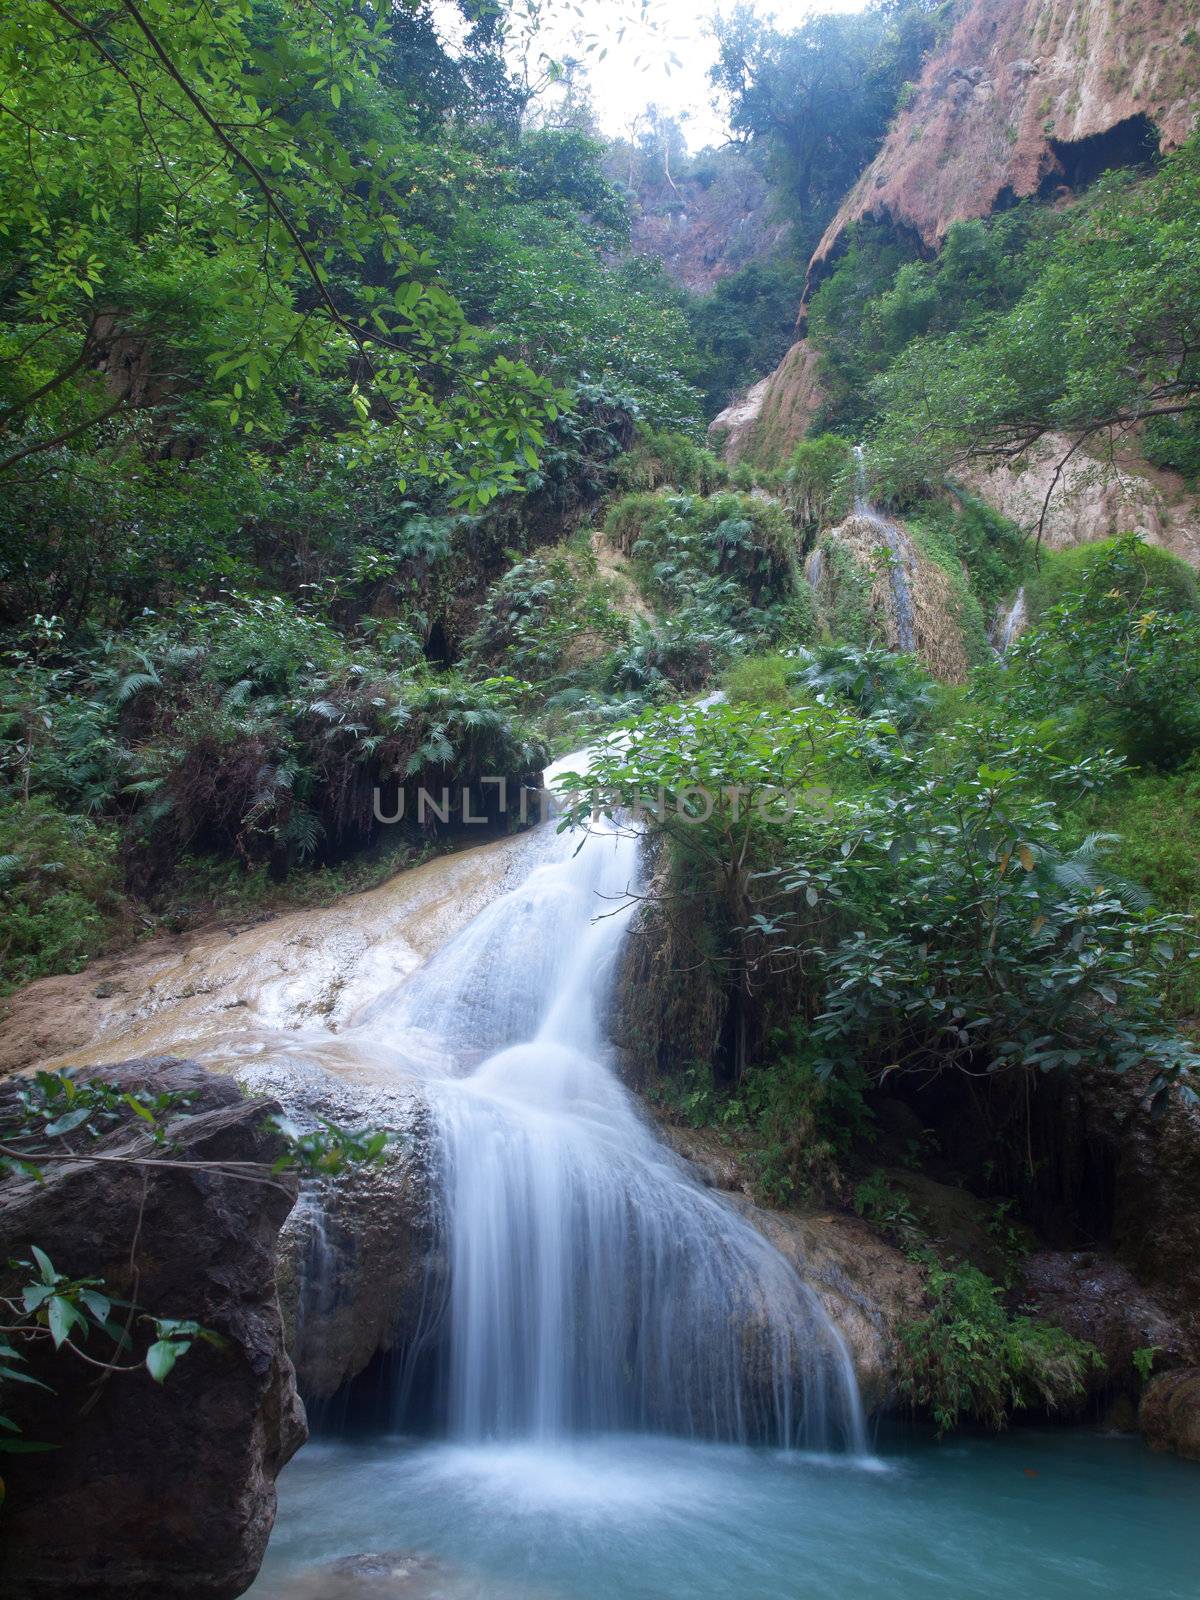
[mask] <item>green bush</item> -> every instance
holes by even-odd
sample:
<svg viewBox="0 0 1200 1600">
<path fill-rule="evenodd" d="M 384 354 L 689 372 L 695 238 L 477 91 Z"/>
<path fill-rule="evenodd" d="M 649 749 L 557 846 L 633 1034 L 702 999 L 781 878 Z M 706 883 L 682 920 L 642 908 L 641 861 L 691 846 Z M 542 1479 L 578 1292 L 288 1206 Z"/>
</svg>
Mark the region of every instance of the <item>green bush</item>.
<svg viewBox="0 0 1200 1600">
<path fill-rule="evenodd" d="M 1093 550 L 1066 553 L 1073 558 L 1052 572 L 1046 600 L 1062 593 L 1063 599 L 1041 611 L 1039 623 L 1017 642 L 1001 680 L 1002 701 L 1020 717 L 1057 713 L 1066 719 L 1084 747 L 1113 743 L 1138 764 L 1164 770 L 1182 764 L 1200 745 L 1200 614 L 1191 603 L 1196 587 L 1190 571 L 1131 535 Z"/>
<path fill-rule="evenodd" d="M 855 458 L 852 442 L 831 432 L 802 440 L 794 449 L 783 475 L 784 497 L 805 545 L 810 545 L 821 531 L 844 519 L 854 503 Z"/>
<path fill-rule="evenodd" d="M 624 490 L 637 492 L 653 491 L 665 487 L 708 495 L 729 482 L 729 470 L 713 453 L 684 434 L 641 426 L 632 449 L 620 459 L 616 469 L 617 484 Z"/>
<path fill-rule="evenodd" d="M 790 655 L 776 654 L 746 657 L 734 663 L 725 676 L 724 684 L 728 700 L 734 704 L 744 703 L 755 706 L 790 706 L 796 702 L 796 662 Z"/>
<path fill-rule="evenodd" d="M 12 802 L 0 804 L 0 994 L 42 976 L 76 969 L 102 947 L 120 903 L 118 889 L 117 831 L 80 816 L 64 815 L 43 798 L 35 797 L 27 804 Z"/>
<path fill-rule="evenodd" d="M 1200 612 L 1200 586 L 1192 569 L 1172 554 L 1128 535 L 1084 544 L 1044 555 L 1039 571 L 1029 577 L 1026 587 L 1027 612 L 1031 623 L 1039 621 L 1047 611 L 1072 599 L 1103 593 L 1102 584 L 1116 589 L 1129 604 L 1177 612 Z"/>
</svg>

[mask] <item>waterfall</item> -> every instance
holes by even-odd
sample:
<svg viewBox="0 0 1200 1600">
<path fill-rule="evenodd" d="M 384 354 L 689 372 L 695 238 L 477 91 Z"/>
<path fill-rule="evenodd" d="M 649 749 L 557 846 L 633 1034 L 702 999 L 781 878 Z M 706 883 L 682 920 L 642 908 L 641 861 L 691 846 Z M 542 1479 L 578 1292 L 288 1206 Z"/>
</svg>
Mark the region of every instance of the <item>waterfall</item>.
<svg viewBox="0 0 1200 1600">
<path fill-rule="evenodd" d="M 640 841 L 628 831 L 602 821 L 585 839 L 543 828 L 532 871 L 441 950 L 371 1021 L 425 1065 L 435 1175 L 449 1266 L 447 1290 L 423 1345 L 436 1351 L 434 1385 L 452 1437 L 468 1440 L 557 1437 L 588 1432 L 636 1428 L 739 1441 L 864 1450 L 864 1422 L 847 1347 L 813 1291 L 755 1228 L 719 1197 L 701 1187 L 655 1134 L 614 1072 L 604 1027 L 620 945 L 637 904 Z"/>
<path fill-rule="evenodd" d="M 856 460 L 854 512 L 857 517 L 869 522 L 878 530 L 889 553 L 888 574 L 892 598 L 892 610 L 897 636 L 897 649 L 904 653 L 911 653 L 915 647 L 914 609 L 907 565 L 912 556 L 911 546 L 906 536 L 873 507 L 867 495 L 864 451 L 860 444 L 854 450 Z"/>
<path fill-rule="evenodd" d="M 1024 630 L 1027 622 L 1027 611 L 1024 584 L 1018 590 L 1010 606 L 1003 608 L 998 612 L 992 635 L 993 646 L 1000 657 L 1005 656 L 1013 644 Z"/>
</svg>

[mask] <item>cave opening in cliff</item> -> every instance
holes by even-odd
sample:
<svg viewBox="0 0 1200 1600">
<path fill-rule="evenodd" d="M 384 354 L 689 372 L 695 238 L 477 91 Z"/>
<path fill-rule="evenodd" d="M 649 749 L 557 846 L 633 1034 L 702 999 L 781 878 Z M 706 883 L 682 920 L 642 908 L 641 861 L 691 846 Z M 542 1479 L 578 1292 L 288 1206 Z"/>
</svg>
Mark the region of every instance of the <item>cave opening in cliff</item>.
<svg viewBox="0 0 1200 1600">
<path fill-rule="evenodd" d="M 1121 121 L 1104 131 L 1075 141 L 1050 139 L 1049 144 L 1055 165 L 1043 180 L 1042 189 L 1051 193 L 1063 184 L 1075 191 L 1087 187 L 1105 172 L 1125 168 L 1151 168 L 1160 155 L 1159 134 L 1154 124 L 1146 114 L 1137 114 Z"/>
</svg>

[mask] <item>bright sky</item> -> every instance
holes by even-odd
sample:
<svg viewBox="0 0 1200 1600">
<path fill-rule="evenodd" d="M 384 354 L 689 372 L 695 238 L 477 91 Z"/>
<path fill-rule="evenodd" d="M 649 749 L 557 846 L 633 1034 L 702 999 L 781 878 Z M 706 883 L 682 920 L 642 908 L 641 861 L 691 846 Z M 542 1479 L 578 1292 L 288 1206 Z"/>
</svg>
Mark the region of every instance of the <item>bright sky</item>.
<svg viewBox="0 0 1200 1600">
<path fill-rule="evenodd" d="M 731 11 L 735 0 L 647 0 L 651 26 L 641 24 L 642 0 L 536 0 L 545 18 L 533 55 L 540 50 L 554 57 L 577 56 L 585 61 L 597 118 L 603 131 L 611 137 L 627 135 L 633 118 L 650 103 L 682 119 L 692 150 L 723 141 L 728 132 L 722 108 L 715 108 L 707 72 L 717 56 L 708 21 L 719 10 Z M 812 13 L 862 11 L 868 0 L 752 0 L 756 10 L 786 32 L 798 26 Z"/>
<path fill-rule="evenodd" d="M 718 10 L 731 11 L 732 0 L 649 0 L 652 28 L 628 21 L 639 13 L 642 0 L 553 0 L 546 8 L 551 21 L 542 31 L 543 47 L 554 54 L 577 53 L 570 42 L 574 33 L 597 45 L 585 56 L 595 109 L 603 131 L 613 137 L 627 134 L 631 119 L 649 103 L 682 118 L 692 150 L 723 141 L 728 132 L 723 108 L 713 108 L 713 91 L 706 75 L 717 54 L 708 21 Z M 812 13 L 862 11 L 868 0 L 754 0 L 755 9 L 785 32 L 797 27 Z M 604 48 L 609 52 L 604 60 L 597 59 Z"/>
</svg>

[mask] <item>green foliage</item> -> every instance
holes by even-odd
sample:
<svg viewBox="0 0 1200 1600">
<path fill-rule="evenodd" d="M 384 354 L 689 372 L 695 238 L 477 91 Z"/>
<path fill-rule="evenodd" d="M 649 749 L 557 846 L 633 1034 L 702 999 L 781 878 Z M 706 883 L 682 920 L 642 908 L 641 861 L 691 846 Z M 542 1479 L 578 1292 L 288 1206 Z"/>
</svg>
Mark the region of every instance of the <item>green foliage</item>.
<svg viewBox="0 0 1200 1600">
<path fill-rule="evenodd" d="M 850 705 L 866 717 L 881 715 L 903 731 L 925 720 L 932 703 L 932 680 L 912 659 L 874 646 L 856 647 L 848 644 L 830 643 L 792 653 L 794 681 L 813 699 L 829 698 Z"/>
<path fill-rule="evenodd" d="M 875 385 L 873 402 L 882 412 L 875 449 L 882 474 L 897 492 L 910 492 L 920 480 L 935 484 L 952 462 L 970 457 L 985 462 L 1016 457 L 1049 432 L 1065 433 L 1076 449 L 1105 428 L 1150 422 L 1160 443 L 1168 426 L 1188 438 L 1200 401 L 1199 267 L 1194 242 L 1200 207 L 1200 141 L 1195 136 L 1139 184 L 1120 174 L 1102 179 L 1091 197 L 1068 213 L 1045 246 L 1034 237 L 1024 255 L 1028 283 L 1011 307 L 945 334 L 914 338 Z"/>
<path fill-rule="evenodd" d="M 821 221 L 871 159 L 887 128 L 903 84 L 918 75 L 921 60 L 939 36 L 950 9 L 931 0 L 909 0 L 906 4 L 849 15 L 815 15 L 790 34 L 777 33 L 772 22 L 760 19 L 749 6 L 717 19 L 718 61 L 712 72 L 714 82 L 730 96 L 733 130 L 766 144 L 769 176 L 781 192 L 788 212 L 804 221 Z"/>
<path fill-rule="evenodd" d="M 711 417 L 724 408 L 741 388 L 775 368 L 795 338 L 796 309 L 803 295 L 804 267 L 797 259 L 778 258 L 752 262 L 720 280 L 708 295 L 693 300 L 685 310 L 697 353 L 695 380 L 701 391 L 706 414 Z"/>
<path fill-rule="evenodd" d="M 1068 825 L 1082 833 L 1098 831 L 1114 836 L 1110 859 L 1114 870 L 1123 878 L 1144 887 L 1149 903 L 1163 910 L 1181 914 L 1194 921 L 1200 916 L 1200 857 L 1194 843 L 1200 832 L 1200 758 L 1194 757 L 1182 768 L 1169 774 L 1133 773 L 1119 787 L 1095 797 L 1077 821 L 1071 818 Z M 1200 1014 L 1200 963 L 1189 960 L 1186 945 L 1178 945 L 1163 973 L 1163 997 L 1170 1014 L 1186 1020 Z"/>
<path fill-rule="evenodd" d="M 480 610 L 480 624 L 464 648 L 468 658 L 510 668 L 524 677 L 543 681 L 553 677 L 572 661 L 599 654 L 624 636 L 628 624 L 613 606 L 590 552 L 573 550 L 569 553 L 539 552 L 517 563 L 494 585 Z"/>
<path fill-rule="evenodd" d="M 316 10 L 296 3 L 227 9 L 218 21 L 181 15 L 167 0 L 133 0 L 118 12 L 91 3 L 60 15 L 47 8 L 8 20 L 0 31 L 0 62 L 17 98 L 0 132 L 5 228 L 0 243 L 5 279 L 17 286 L 0 321 L 8 443 L 0 471 L 80 438 L 120 456 L 138 453 L 137 414 L 149 401 L 169 431 L 213 430 L 278 440 L 295 386 L 326 394 L 355 450 L 390 452 L 408 473 L 444 484 L 463 504 L 481 505 L 520 480 L 526 449 L 533 457 L 557 406 L 553 386 L 518 360 L 485 351 L 412 226 L 413 194 L 427 188 L 425 147 L 414 138 L 404 97 L 390 94 L 386 75 L 396 44 L 385 21 L 344 0 Z"/>
<path fill-rule="evenodd" d="M 999 606 L 1025 582 L 1028 604 L 1030 579 L 1037 570 L 1032 550 L 1016 525 L 984 503 L 954 489 L 951 498 L 920 501 L 906 514 L 906 527 L 940 555 L 943 568 L 952 563 L 959 579 L 965 566 L 970 586 L 982 617 L 992 617 Z"/>
<path fill-rule="evenodd" d="M 745 657 L 735 662 L 725 675 L 724 685 L 729 701 L 734 704 L 746 704 L 757 707 L 768 706 L 792 706 L 797 700 L 795 662 L 792 655 L 778 653 L 766 655 Z"/>
<path fill-rule="evenodd" d="M 638 429 L 633 448 L 622 458 L 617 469 L 617 480 L 622 489 L 635 492 L 651 491 L 666 487 L 706 495 L 713 494 L 728 482 L 730 472 L 718 458 L 687 435 L 641 425 Z"/>
<path fill-rule="evenodd" d="M 81 816 L 63 816 L 42 796 L 29 802 L 11 801 L 0 805 L 0 969 L 4 974 L 0 994 L 49 973 L 76 970 L 102 947 L 119 904 L 116 830 Z"/>
<path fill-rule="evenodd" d="M 1150 1063 L 1160 1099 L 1178 1082 L 1186 1095 L 1197 1052 L 1170 1028 L 1162 1002 L 1164 979 L 1195 942 L 1187 919 L 1159 909 L 1105 863 L 1112 840 L 1096 835 L 1071 843 L 1071 807 L 1113 785 L 1121 763 L 1107 753 L 1079 753 L 1053 724 L 1023 725 L 974 711 L 932 729 L 928 682 L 907 661 L 831 646 L 771 667 L 771 691 L 693 714 L 678 708 L 648 713 L 599 750 L 592 776 L 603 805 L 635 805 L 670 842 L 673 873 L 661 892 L 692 903 L 717 942 L 710 963 L 749 1006 L 791 1006 L 809 1018 L 809 1063 L 824 1077 L 960 1069 L 978 1073 L 1047 1073 L 1100 1064 L 1119 1071 Z M 790 791 L 790 807 L 762 799 Z M 795 683 L 796 697 L 780 700 L 779 688 Z"/>
<path fill-rule="evenodd" d="M 924 1238 L 924 1231 L 914 1211 L 909 1196 L 890 1182 L 882 1171 L 876 1170 L 856 1185 L 853 1194 L 853 1205 L 856 1213 L 893 1238 L 907 1250 L 914 1250 Z"/>
<path fill-rule="evenodd" d="M 1181 613 L 1200 613 L 1200 590 L 1194 571 L 1171 553 L 1140 541 L 1135 545 L 1113 538 L 1045 553 L 1026 585 L 1026 604 L 1030 622 L 1036 624 L 1054 607 L 1099 593 L 1107 587 L 1115 588 L 1131 606 L 1153 605 L 1162 610 Z"/>
<path fill-rule="evenodd" d="M 632 558 L 643 592 L 652 603 L 669 611 L 685 604 L 708 604 L 731 625 L 759 629 L 771 627 L 767 609 L 788 599 L 794 587 L 792 536 L 788 521 L 779 508 L 745 494 L 723 493 L 703 499 L 695 496 L 661 493 L 625 496 L 610 509 L 604 530 L 610 542 Z"/>
<path fill-rule="evenodd" d="M 1200 612 L 1190 607 L 1195 581 L 1181 567 L 1131 535 L 1058 567 L 1065 598 L 1044 610 L 1040 622 L 1016 643 L 1003 682 L 1004 700 L 1019 716 L 1053 707 L 1093 743 L 1111 741 L 1140 764 L 1163 769 L 1182 764 L 1200 745 Z M 1046 599 L 1053 599 L 1056 578 L 1051 568 Z"/>
<path fill-rule="evenodd" d="M 956 1428 L 965 1417 L 997 1430 L 1004 1428 L 1012 1411 L 1035 1406 L 1052 1411 L 1083 1396 L 1088 1369 L 1104 1365 L 1097 1349 L 1054 1326 L 1005 1310 L 999 1287 L 978 1269 L 965 1264 L 947 1269 L 930 1259 L 927 1279 L 928 1313 L 900 1328 L 901 1390 L 913 1406 L 932 1415 L 940 1437 Z"/>
<path fill-rule="evenodd" d="M 397 782 L 451 788 L 454 813 L 461 811 L 463 785 L 472 785 L 475 815 L 483 815 L 487 799 L 476 787 L 484 775 L 524 780 L 544 763 L 545 749 L 516 708 L 520 687 L 510 678 L 473 682 L 459 674 L 397 669 L 366 644 L 351 645 L 326 622 L 279 596 L 228 595 L 219 602 L 198 602 L 165 621 L 153 620 L 75 661 L 70 670 L 74 707 L 84 706 L 104 735 L 87 743 L 88 763 L 78 762 L 78 719 L 67 715 L 52 723 L 30 755 L 18 721 L 0 752 L 26 769 L 47 851 L 65 830 L 113 851 L 112 837 L 91 824 L 57 819 L 38 797 L 43 793 L 76 810 L 87 802 L 120 818 L 126 837 L 138 841 L 136 887 L 152 886 L 188 848 L 229 853 L 248 866 L 268 856 L 279 870 L 375 837 L 374 787 Z M 49 898 L 44 908 L 15 919 L 10 936 L 20 950 L 34 937 L 27 918 L 41 917 L 39 941 L 53 943 L 54 931 L 79 905 Z M 61 868 L 67 887 L 86 875 L 83 892 L 95 896 L 96 848 Z M 86 915 L 71 932 L 83 951 L 96 915 Z M 27 809 L 23 803 L 4 816 L 15 830 Z M 14 889 L 19 910 L 31 865 Z M 47 957 L 61 964 L 66 950 Z"/>
<path fill-rule="evenodd" d="M 1153 1370 L 1155 1356 L 1159 1353 L 1161 1346 L 1148 1346 L 1135 1349 L 1132 1353 L 1132 1363 L 1143 1385 L 1148 1382 Z"/>
<path fill-rule="evenodd" d="M 785 502 L 807 548 L 820 532 L 843 519 L 852 508 L 854 496 L 855 460 L 852 442 L 835 434 L 823 433 L 800 442 L 795 448 L 785 470 L 783 480 Z"/>
</svg>

